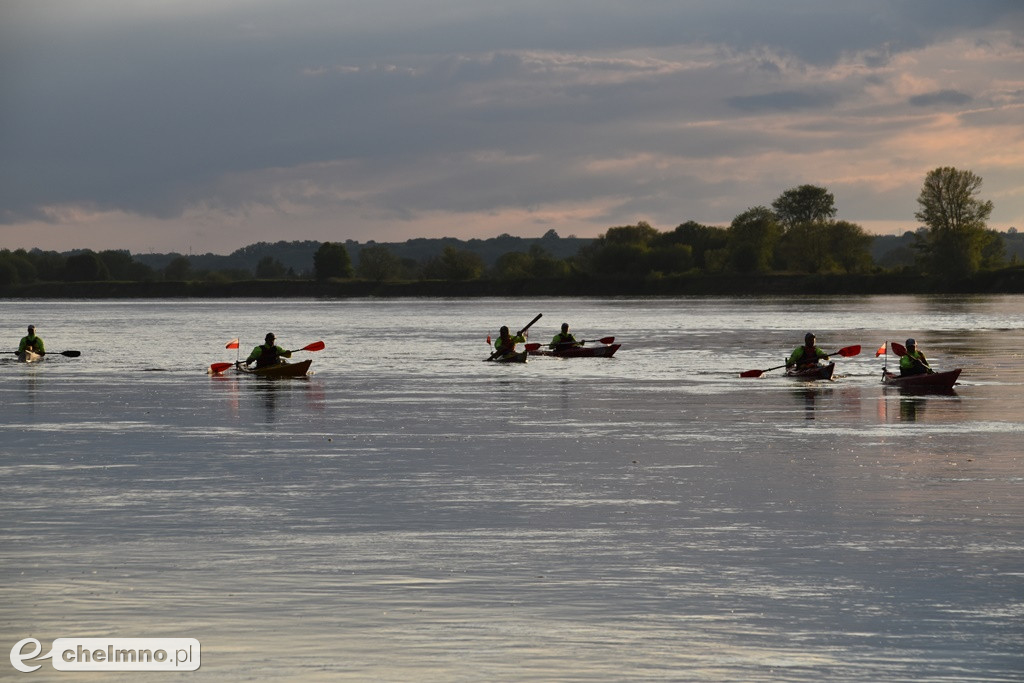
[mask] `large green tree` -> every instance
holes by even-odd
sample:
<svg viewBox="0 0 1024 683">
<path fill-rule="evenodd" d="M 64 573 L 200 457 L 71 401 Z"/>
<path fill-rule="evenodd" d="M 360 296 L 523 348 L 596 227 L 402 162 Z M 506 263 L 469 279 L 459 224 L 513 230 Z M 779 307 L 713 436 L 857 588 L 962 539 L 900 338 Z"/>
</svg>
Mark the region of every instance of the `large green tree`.
<svg viewBox="0 0 1024 683">
<path fill-rule="evenodd" d="M 364 246 L 359 253 L 359 263 L 355 273 L 360 277 L 367 280 L 378 281 L 397 280 L 402 276 L 403 266 L 401 261 L 387 246 L 373 244 Z"/>
<path fill-rule="evenodd" d="M 993 209 L 993 203 L 977 198 L 983 179 L 969 170 L 960 170 L 954 167 L 940 167 L 928 172 L 917 201 L 920 206 L 914 217 L 928 228 L 928 236 L 925 245 L 926 264 L 931 273 L 955 276 L 971 275 L 981 267 L 983 255 L 993 236 L 986 230 L 986 222 Z"/>
<path fill-rule="evenodd" d="M 806 223 L 827 223 L 835 217 L 837 211 L 833 194 L 823 187 L 806 184 L 785 191 L 772 203 L 772 207 L 775 211 L 784 229 L 789 230 Z"/>
<path fill-rule="evenodd" d="M 65 266 L 64 280 L 72 282 L 81 281 L 94 281 L 107 280 L 111 277 L 106 266 L 96 253 L 90 250 L 79 253 L 68 257 Z"/>
<path fill-rule="evenodd" d="M 476 279 L 480 278 L 486 268 L 482 258 L 477 254 L 467 250 L 459 250 L 449 245 L 444 247 L 440 255 L 430 260 L 424 268 L 424 278 L 433 279 L 460 281 Z"/>
<path fill-rule="evenodd" d="M 776 214 L 765 206 L 758 206 L 749 209 L 734 218 L 728 230 L 728 240 L 726 248 L 729 262 L 733 269 L 743 273 L 767 271 L 771 269 L 776 246 L 779 241 L 782 231 Z"/>
<path fill-rule="evenodd" d="M 871 252 L 871 246 L 874 238 L 870 235 L 858 224 L 840 220 L 830 223 L 827 230 L 828 239 L 834 264 L 847 273 L 866 272 L 870 270 L 873 263 Z"/>
<path fill-rule="evenodd" d="M 340 243 L 323 242 L 314 254 L 313 259 L 315 276 L 317 280 L 325 280 L 331 278 L 351 278 L 353 274 L 353 268 L 345 245 Z"/>
</svg>

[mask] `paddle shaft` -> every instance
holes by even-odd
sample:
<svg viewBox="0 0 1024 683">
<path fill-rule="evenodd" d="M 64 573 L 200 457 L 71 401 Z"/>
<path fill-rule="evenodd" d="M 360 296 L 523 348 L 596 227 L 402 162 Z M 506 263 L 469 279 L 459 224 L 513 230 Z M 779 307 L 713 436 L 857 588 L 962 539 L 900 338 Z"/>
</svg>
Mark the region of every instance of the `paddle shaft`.
<svg viewBox="0 0 1024 683">
<path fill-rule="evenodd" d="M 568 347 L 581 346 L 586 344 L 589 340 L 580 340 L 578 341 L 570 341 L 560 342 L 556 345 L 556 349 L 560 349 Z M 614 343 L 615 337 L 611 336 L 607 336 L 595 341 L 604 344 L 609 344 Z M 592 342 L 595 340 L 590 340 Z"/>
<path fill-rule="evenodd" d="M 849 357 L 858 355 L 862 348 L 858 345 L 851 345 L 853 346 L 844 347 L 834 352 L 826 354 L 828 356 L 840 355 L 844 357 Z M 763 370 L 752 370 L 746 371 L 740 374 L 741 378 L 759 377 L 766 372 L 777 369 L 788 367 L 788 363 Z"/>
<path fill-rule="evenodd" d="M 904 346 L 896 342 L 891 342 L 890 345 L 895 354 L 901 357 L 906 356 L 910 357 L 914 362 L 923 367 L 930 373 L 935 372 L 927 363 L 909 354 Z"/>
<path fill-rule="evenodd" d="M 79 357 L 81 354 L 81 352 L 77 350 L 67 350 L 60 352 L 53 352 L 57 355 L 62 355 L 68 357 Z M 16 355 L 20 352 L 12 351 L 8 352 Z M 51 355 L 50 351 L 49 353 L 43 355 Z"/>
</svg>

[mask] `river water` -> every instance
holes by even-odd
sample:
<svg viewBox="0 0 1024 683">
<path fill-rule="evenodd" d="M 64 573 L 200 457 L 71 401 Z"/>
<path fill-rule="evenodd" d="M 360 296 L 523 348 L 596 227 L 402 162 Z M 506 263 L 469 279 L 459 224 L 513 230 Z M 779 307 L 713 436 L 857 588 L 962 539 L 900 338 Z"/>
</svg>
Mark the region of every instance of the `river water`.
<svg viewBox="0 0 1024 683">
<path fill-rule="evenodd" d="M 1024 296 L 921 297 L 230 301 L 0 301 L 9 347 L 34 323 L 51 354 L 38 366 L 0 360 L 0 579 L 0 643 L 36 637 L 46 651 L 61 637 L 180 637 L 200 640 L 203 666 L 188 680 L 587 681 L 1022 681 L 1024 668 Z M 614 335 L 623 346 L 613 359 L 534 359 L 524 365 L 482 363 L 500 324 L 518 328 L 540 312 L 531 340 L 547 342 L 565 320 L 581 339 Z M 224 343 L 240 336 L 243 356 L 270 330 L 287 349 L 323 340 L 309 378 L 286 380 L 204 374 L 210 363 L 235 359 Z M 914 336 L 936 369 L 964 368 L 959 384 L 949 393 L 911 394 L 880 385 L 880 344 Z M 838 359 L 834 382 L 800 383 L 772 370 L 759 379 L 740 379 L 740 371 L 778 366 L 809 330 L 828 351 L 860 343 L 860 356 Z M 146 680 L 139 673 L 68 675 L 44 661 L 33 680 Z M 4 661 L 0 678 L 17 673 Z"/>
</svg>

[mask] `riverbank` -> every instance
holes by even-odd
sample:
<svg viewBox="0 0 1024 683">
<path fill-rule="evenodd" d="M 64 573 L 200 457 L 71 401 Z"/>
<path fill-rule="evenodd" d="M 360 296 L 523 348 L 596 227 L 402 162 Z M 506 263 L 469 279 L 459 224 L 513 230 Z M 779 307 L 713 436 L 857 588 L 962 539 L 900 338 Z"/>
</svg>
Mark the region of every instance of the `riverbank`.
<svg viewBox="0 0 1024 683">
<path fill-rule="evenodd" d="M 666 296 L 711 295 L 739 296 L 819 294 L 1009 294 L 1024 293 L 1024 265 L 976 274 L 970 278 L 954 279 L 891 273 L 863 275 L 822 274 L 818 275 L 686 275 L 659 277 L 625 278 L 578 275 L 563 279 L 492 280 L 486 279 L 463 281 L 428 280 L 381 282 L 354 279 L 302 280 L 49 282 L 2 288 L 0 298 L 68 299 L 197 298 L 249 298 L 470 297 L 539 296 Z"/>
</svg>

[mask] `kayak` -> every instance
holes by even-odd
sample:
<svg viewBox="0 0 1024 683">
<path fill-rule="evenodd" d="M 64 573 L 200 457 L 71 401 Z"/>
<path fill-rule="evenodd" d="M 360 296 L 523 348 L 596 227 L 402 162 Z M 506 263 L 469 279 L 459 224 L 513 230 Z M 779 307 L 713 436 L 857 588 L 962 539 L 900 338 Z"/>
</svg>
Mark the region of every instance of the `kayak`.
<svg viewBox="0 0 1024 683">
<path fill-rule="evenodd" d="M 485 359 L 489 361 L 504 363 L 527 363 L 528 351 L 523 351 L 521 352 L 511 353 L 500 357 L 491 359 L 491 358 Z"/>
<path fill-rule="evenodd" d="M 556 350 L 546 349 L 529 350 L 529 354 L 544 356 L 567 358 L 592 357 L 601 357 L 610 358 L 620 348 L 621 344 L 613 344 L 605 346 L 586 347 L 580 346 Z"/>
<path fill-rule="evenodd" d="M 22 362 L 29 363 L 38 362 L 44 360 L 45 356 L 36 353 L 30 350 L 26 350 L 18 355 L 18 360 Z"/>
<path fill-rule="evenodd" d="M 883 375 L 882 383 L 893 386 L 913 388 L 946 389 L 952 388 L 956 382 L 962 370 L 958 368 L 950 371 L 920 374 L 904 376 L 886 371 Z"/>
<path fill-rule="evenodd" d="M 237 371 L 243 374 L 247 374 L 265 377 L 305 377 L 313 360 L 308 359 L 297 363 L 282 363 L 267 367 L 251 369 L 241 365 L 236 365 Z"/>
<path fill-rule="evenodd" d="M 835 362 L 825 365 L 812 367 L 800 370 L 794 369 L 787 370 L 786 375 L 788 377 L 805 380 L 827 380 L 832 378 L 835 367 Z"/>
</svg>

